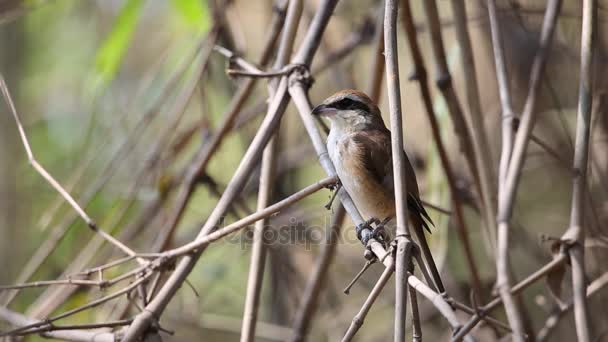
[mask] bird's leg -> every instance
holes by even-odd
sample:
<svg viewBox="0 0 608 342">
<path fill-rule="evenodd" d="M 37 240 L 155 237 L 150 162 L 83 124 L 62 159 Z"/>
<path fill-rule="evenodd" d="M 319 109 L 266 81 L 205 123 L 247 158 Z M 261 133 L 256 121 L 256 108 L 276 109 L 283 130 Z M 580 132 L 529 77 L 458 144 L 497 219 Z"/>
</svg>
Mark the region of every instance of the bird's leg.
<svg viewBox="0 0 608 342">
<path fill-rule="evenodd" d="M 373 229 L 372 224 L 378 222 L 380 222 L 377 218 L 373 217 L 360 224 L 355 227 L 356 231 L 357 237 L 362 243 L 366 247 L 368 242 L 373 236 Z"/>
<path fill-rule="evenodd" d="M 336 184 L 330 187 L 330 190 L 333 192 L 331 197 L 329 201 L 324 207 L 328 210 L 330 210 L 335 199 L 341 187 L 342 186 L 340 182 L 337 182 Z"/>
</svg>

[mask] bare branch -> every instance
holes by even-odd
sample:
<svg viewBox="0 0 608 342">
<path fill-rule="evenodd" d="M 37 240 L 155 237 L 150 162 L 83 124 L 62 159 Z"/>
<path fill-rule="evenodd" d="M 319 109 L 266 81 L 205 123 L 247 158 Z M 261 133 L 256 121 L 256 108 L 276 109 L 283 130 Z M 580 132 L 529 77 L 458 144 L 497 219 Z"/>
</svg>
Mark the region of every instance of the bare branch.
<svg viewBox="0 0 608 342">
<path fill-rule="evenodd" d="M 394 341 L 405 341 L 408 290 L 407 279 L 407 273 L 411 266 L 412 243 L 408 221 L 408 210 L 407 205 L 408 193 L 406 177 L 416 177 L 412 174 L 405 175 L 406 168 L 403 151 L 403 127 L 401 101 L 398 58 L 397 43 L 397 15 L 398 9 L 397 0 L 385 0 L 384 23 L 384 35 L 385 57 L 387 88 L 390 112 L 391 145 L 396 219 L 396 252 L 395 257 L 396 261 L 395 294 Z M 414 227 L 415 230 L 421 230 L 423 227 Z M 419 239 L 424 239 L 424 236 L 419 236 Z"/>
<path fill-rule="evenodd" d="M 78 331 L 73 330 L 69 331 L 55 331 L 41 332 L 42 336 L 50 338 L 59 339 L 67 341 L 82 342 L 115 342 L 116 340 L 115 334 L 110 332 L 88 331 Z M 37 321 L 12 311 L 4 307 L 0 306 L 0 319 L 1 319 L 15 326 L 21 327 L 34 325 L 38 323 Z"/>
<path fill-rule="evenodd" d="M 356 334 L 363 324 L 366 316 L 382 290 L 392 275 L 395 270 L 394 262 L 393 262 L 391 257 L 389 260 L 389 264 L 384 270 L 380 277 L 370 292 L 359 312 L 355 316 L 352 321 L 341 342 L 347 342 L 352 340 Z"/>
<path fill-rule="evenodd" d="M 189 243 L 177 248 L 169 250 L 160 254 L 159 257 L 173 258 L 191 253 L 205 247 L 210 243 L 218 240 L 232 233 L 244 228 L 257 221 L 268 217 L 318 191 L 334 185 L 337 181 L 337 177 L 328 177 L 309 186 L 286 198 L 264 209 L 242 219 L 227 226 L 204 235 Z"/>
<path fill-rule="evenodd" d="M 501 160 L 510 159 L 508 171 L 505 176 L 504 171 L 500 183 L 504 185 L 499 190 L 499 203 L 497 219 L 498 223 L 498 233 L 497 256 L 496 262 L 497 272 L 496 286 L 504 304 L 506 313 L 516 341 L 523 342 L 525 333 L 519 309 L 511 293 L 510 285 L 509 246 L 510 221 L 515 198 L 515 194 L 531 132 L 536 118 L 536 105 L 540 83 L 548 55 L 548 51 L 552 41 L 554 30 L 561 4 L 561 0 L 551 0 L 547 6 L 541 36 L 540 47 L 535 57 L 530 78 L 530 85 L 522 118 L 522 123 L 518 130 L 512 156 L 501 156 Z M 505 94 L 501 94 L 503 105 L 508 106 L 505 98 Z M 498 74 L 504 73 L 503 66 L 499 64 Z M 509 146 L 503 146 L 503 153 L 509 153 Z M 503 115 L 509 115 L 508 108 L 503 108 Z M 503 124 L 503 129 L 512 129 L 508 127 Z M 504 83 L 500 88 L 507 88 Z M 496 31 L 498 24 L 492 29 Z M 490 4 L 490 11 L 494 10 Z M 509 133 L 503 131 L 503 135 Z M 491 17 L 496 15 L 492 12 Z"/>
<path fill-rule="evenodd" d="M 546 320 L 544 325 L 538 333 L 535 339 L 540 342 L 547 340 L 552 332 L 559 322 L 561 318 L 571 310 L 574 306 L 573 301 L 569 301 L 563 308 L 558 308 L 556 312 L 550 315 Z M 589 298 L 605 287 L 608 283 L 608 271 L 597 278 L 587 286 L 586 291 L 586 297 Z"/>
<path fill-rule="evenodd" d="M 495 245 L 497 228 L 495 220 L 496 214 L 495 170 L 491 154 L 481 110 L 480 97 L 472 46 L 467 25 L 467 19 L 466 0 L 451 0 L 454 16 L 456 36 L 459 46 L 461 65 L 465 83 L 465 90 L 468 107 L 467 115 L 469 131 L 471 137 L 477 171 L 479 175 L 480 191 L 480 196 L 483 202 L 484 223 L 490 239 L 491 253 L 493 254 Z M 480 297 L 485 297 L 483 293 L 479 293 Z M 477 287 L 474 291 L 480 291 Z"/>
<path fill-rule="evenodd" d="M 583 223 L 585 204 L 585 194 L 587 187 L 587 175 L 593 91 L 593 74 L 592 65 L 595 48 L 595 36 L 597 13 L 597 0 L 584 0 L 583 5 L 583 15 L 581 39 L 581 56 L 579 94 L 576 136 L 573 163 L 574 170 L 571 214 L 569 227 L 562 238 L 566 245 L 572 267 L 572 279 L 574 306 L 574 313 L 577 337 L 578 341 L 587 342 L 591 341 L 585 289 L 586 283 L 584 252 L 585 227 Z"/>
</svg>

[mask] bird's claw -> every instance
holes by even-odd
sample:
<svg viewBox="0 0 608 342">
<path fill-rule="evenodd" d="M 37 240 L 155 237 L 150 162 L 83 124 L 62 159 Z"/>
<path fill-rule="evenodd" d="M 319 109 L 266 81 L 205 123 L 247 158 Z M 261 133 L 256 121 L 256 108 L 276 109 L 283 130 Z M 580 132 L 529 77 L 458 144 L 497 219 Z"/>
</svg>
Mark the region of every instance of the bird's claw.
<svg viewBox="0 0 608 342">
<path fill-rule="evenodd" d="M 362 223 L 356 226 L 356 231 L 358 239 L 362 242 L 365 247 L 372 238 L 380 242 L 385 245 L 390 241 L 390 237 L 386 231 L 384 226 L 389 220 L 381 221 L 377 218 L 373 217 Z"/>
</svg>

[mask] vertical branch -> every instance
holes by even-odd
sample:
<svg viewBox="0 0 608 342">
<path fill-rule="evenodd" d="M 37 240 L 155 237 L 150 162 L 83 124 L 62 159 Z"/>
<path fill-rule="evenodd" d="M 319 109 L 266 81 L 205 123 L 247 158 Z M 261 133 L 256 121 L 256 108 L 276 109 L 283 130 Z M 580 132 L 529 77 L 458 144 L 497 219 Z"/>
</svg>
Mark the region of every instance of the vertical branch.
<svg viewBox="0 0 608 342">
<path fill-rule="evenodd" d="M 419 88 L 427 117 L 431 126 L 432 135 L 436 145 L 442 166 L 444 170 L 450 191 L 454 217 L 458 235 L 461 241 L 471 276 L 471 283 L 474 290 L 477 294 L 482 294 L 482 288 L 477 266 L 473 254 L 468 232 L 465 223 L 462 205 L 460 201 L 457 197 L 458 191 L 456 177 L 452 167 L 442 138 L 438 121 L 433 106 L 430 90 L 427 79 L 427 73 L 418 42 L 409 0 L 402 0 L 401 16 L 404 29 L 408 38 L 408 43 L 414 66 L 413 77 L 411 78 L 418 81 Z M 430 266 L 432 259 L 427 247 L 421 245 L 422 251 Z M 439 291 L 444 292 L 443 286 L 439 286 Z M 434 278 L 438 278 L 435 274 Z"/>
<path fill-rule="evenodd" d="M 253 232 L 253 237 L 251 257 L 244 311 L 241 332 L 241 342 L 254 340 L 258 309 L 264 274 L 266 255 L 266 248 L 264 238 L 265 228 L 267 221 L 265 218 L 256 222 Z M 257 207 L 258 211 L 262 210 L 267 207 L 270 201 L 272 185 L 276 166 L 276 135 L 270 140 L 263 153 Z"/>
<path fill-rule="evenodd" d="M 530 82 L 526 100 L 516 135 L 507 173 L 507 177 L 504 181 L 504 190 L 499 195 L 499 222 L 510 216 L 513 208 L 515 193 L 520 177 L 523 164 L 531 133 L 537 117 L 536 104 L 543 74 L 548 56 L 549 49 L 552 43 L 554 30 L 561 7 L 562 0 L 549 0 L 544 18 L 541 32 L 540 45 L 533 62 L 530 78 Z M 500 208 L 502 204 L 505 208 Z"/>
<path fill-rule="evenodd" d="M 327 276 L 329 267 L 334 257 L 340 232 L 340 228 L 344 220 L 346 211 L 342 205 L 338 204 L 332 216 L 329 227 L 326 227 L 326 240 L 316 265 L 310 277 L 303 294 L 301 303 L 296 315 L 293 327 L 293 334 L 290 339 L 291 342 L 300 342 L 304 341 L 314 314 L 322 288 L 323 282 Z"/>
<path fill-rule="evenodd" d="M 495 223 L 496 209 L 494 202 L 495 197 L 494 178 L 494 168 L 485 129 L 484 120 L 481 113 L 481 109 L 479 91 L 476 74 L 476 70 L 471 43 L 467 26 L 467 21 L 466 2 L 463 0 L 451 0 L 452 6 L 457 40 L 459 44 L 460 58 L 462 65 L 462 71 L 465 82 L 465 91 L 467 99 L 468 109 L 464 114 L 468 113 L 469 130 L 472 140 L 475 160 L 481 188 L 481 198 L 483 202 L 484 222 L 490 233 L 491 247 L 495 246 L 497 228 Z"/>
<path fill-rule="evenodd" d="M 496 6 L 496 0 L 488 0 L 487 4 L 489 16 L 491 35 L 499 93 L 501 105 L 502 130 L 501 155 L 499 165 L 499 177 L 498 184 L 499 192 L 504 186 L 504 181 L 507 175 L 510 157 L 513 144 L 513 125 L 514 113 L 512 108 L 510 92 L 501 34 L 501 30 L 498 18 Z"/>
<path fill-rule="evenodd" d="M 572 206 L 571 210 L 570 226 L 562 238 L 570 245 L 568 251 L 572 267 L 572 275 L 575 323 L 578 341 L 586 342 L 591 341 L 589 329 L 589 320 L 586 302 L 584 251 L 583 247 L 585 232 L 583 220 L 584 216 L 585 192 L 586 188 L 589 144 L 591 110 L 592 106 L 592 66 L 594 49 L 597 8 L 597 0 L 584 0 L 583 5 L 583 13 L 581 43 L 581 56 L 578 113 L 573 167 L 574 171 L 573 180 Z"/>
<path fill-rule="evenodd" d="M 383 6 L 380 6 L 377 16 L 375 27 L 372 50 L 372 66 L 373 66 L 367 90 L 370 97 L 376 104 L 379 103 L 381 94 L 381 85 L 384 73 L 385 63 L 383 54 L 384 50 L 384 32 L 383 28 L 384 24 L 384 10 Z"/>
<path fill-rule="evenodd" d="M 254 341 L 257 315 L 266 259 L 266 250 L 264 240 L 264 235 L 266 220 L 261 220 L 256 223 L 254 230 L 253 243 L 250 268 L 241 335 L 241 342 Z M 287 63 L 291 54 L 302 10 L 302 0 L 290 0 L 286 20 L 287 24 L 282 34 L 274 69 L 280 69 Z M 270 201 L 271 192 L 276 164 L 277 134 L 275 133 L 264 150 L 263 154 L 257 207 L 259 211 L 267 207 Z M 276 84 L 272 81 L 269 87 L 270 99 L 274 95 Z"/>
<path fill-rule="evenodd" d="M 509 239 L 510 223 L 517 185 L 520 176 L 525 154 L 537 113 L 535 111 L 537 96 L 554 30 L 561 4 L 561 0 L 551 0 L 547 6 L 542 28 L 540 46 L 533 63 L 528 94 L 522 116 L 522 121 L 518 129 L 515 143 L 510 160 L 506 178 L 501 180 L 504 185 L 500 188 L 498 213 L 497 217 L 498 229 L 497 260 L 496 258 L 497 275 L 496 286 L 503 301 L 508 320 L 511 327 L 516 341 L 524 341 L 524 328 L 519 310 L 512 295 L 510 287 L 509 262 Z M 502 96 L 500 101 L 506 101 Z M 503 84 L 503 89 L 507 85 Z M 503 159 L 508 157 L 503 155 Z"/>
<path fill-rule="evenodd" d="M 466 121 L 463 115 L 461 107 L 452 84 L 452 81 L 448 66 L 442 37 L 440 20 L 436 2 L 433 0 L 423 1 L 431 37 L 432 49 L 437 72 L 436 79 L 436 84 L 442 95 L 448 108 L 460 145 L 460 147 L 463 152 L 479 193 L 482 193 L 481 189 L 479 176 L 474 157 L 472 143 Z M 492 236 L 492 232 L 488 232 Z"/>
<path fill-rule="evenodd" d="M 394 341 L 404 341 L 405 339 L 408 288 L 407 283 L 407 271 L 410 267 L 411 249 L 410 233 L 408 225 L 407 198 L 405 167 L 403 148 L 403 131 L 399 73 L 397 43 L 397 0 L 385 0 L 384 33 L 385 56 L 387 87 L 390 111 L 391 145 L 393 168 L 395 206 L 396 214 L 396 242 L 397 246 L 396 255 L 395 298 Z M 407 177 L 414 177 L 413 173 Z"/>
<path fill-rule="evenodd" d="M 499 168 L 499 180 L 498 182 L 499 194 L 503 193 L 510 160 L 513 142 L 513 124 L 514 114 L 512 108 L 503 48 L 495 0 L 488 0 L 488 9 L 495 62 L 497 80 L 502 111 L 502 131 L 501 154 Z M 516 304 L 511 294 L 510 288 L 509 265 L 507 251 L 507 246 L 502 246 L 508 242 L 508 231 L 506 226 L 499 223 L 499 232 L 498 241 L 499 247 L 497 258 L 497 279 L 496 284 L 505 307 L 512 328 L 517 327 L 517 332 L 522 333 L 523 328 Z M 509 316 L 509 312 L 513 313 Z"/>
<path fill-rule="evenodd" d="M 410 304 L 412 312 L 413 339 L 412 337 L 413 342 L 422 342 L 422 333 L 421 324 L 416 291 L 411 285 L 408 285 L 410 298 Z"/>
</svg>

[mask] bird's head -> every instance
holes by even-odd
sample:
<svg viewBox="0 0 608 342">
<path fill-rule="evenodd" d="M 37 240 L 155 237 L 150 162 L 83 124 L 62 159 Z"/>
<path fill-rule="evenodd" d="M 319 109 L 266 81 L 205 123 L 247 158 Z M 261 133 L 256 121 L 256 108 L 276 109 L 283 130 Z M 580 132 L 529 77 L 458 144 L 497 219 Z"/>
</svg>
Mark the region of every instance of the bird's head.
<svg viewBox="0 0 608 342">
<path fill-rule="evenodd" d="M 385 127 L 378 107 L 367 95 L 359 91 L 349 89 L 340 91 L 329 97 L 313 109 L 312 114 L 328 118 L 332 124 L 332 128 L 336 128 L 346 130 L 363 130 L 373 128 Z"/>
</svg>

